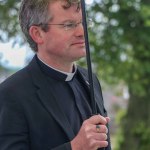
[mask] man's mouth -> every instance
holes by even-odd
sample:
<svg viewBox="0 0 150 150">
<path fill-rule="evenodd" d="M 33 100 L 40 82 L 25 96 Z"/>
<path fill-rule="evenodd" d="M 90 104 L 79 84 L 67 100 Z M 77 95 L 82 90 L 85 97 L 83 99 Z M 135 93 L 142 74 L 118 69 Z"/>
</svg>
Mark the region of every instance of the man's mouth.
<svg viewBox="0 0 150 150">
<path fill-rule="evenodd" d="M 77 41 L 79 42 L 74 42 L 70 45 L 85 45 L 85 42 L 83 41 Z"/>
</svg>

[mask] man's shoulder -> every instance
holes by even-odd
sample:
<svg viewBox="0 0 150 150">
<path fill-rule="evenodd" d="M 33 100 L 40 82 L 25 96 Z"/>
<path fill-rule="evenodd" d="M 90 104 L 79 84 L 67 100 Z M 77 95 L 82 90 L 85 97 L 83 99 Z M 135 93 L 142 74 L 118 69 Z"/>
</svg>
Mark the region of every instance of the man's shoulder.
<svg viewBox="0 0 150 150">
<path fill-rule="evenodd" d="M 16 88 L 24 82 L 27 82 L 27 79 L 29 75 L 28 74 L 27 68 L 26 67 L 22 69 L 13 74 L 6 79 L 1 83 L 0 84 L 0 91 L 5 89 L 9 89 L 8 88 L 12 90 L 15 88 Z"/>
<path fill-rule="evenodd" d="M 10 76 L 1 83 L 0 84 L 0 92 L 2 89 L 15 88 L 25 86 L 25 84 L 29 83 L 30 81 L 31 83 L 31 77 L 29 71 L 30 73 L 29 69 L 31 65 L 32 69 L 33 69 L 35 65 L 34 64 L 35 58 L 33 58 L 29 64 L 15 73 Z"/>
</svg>

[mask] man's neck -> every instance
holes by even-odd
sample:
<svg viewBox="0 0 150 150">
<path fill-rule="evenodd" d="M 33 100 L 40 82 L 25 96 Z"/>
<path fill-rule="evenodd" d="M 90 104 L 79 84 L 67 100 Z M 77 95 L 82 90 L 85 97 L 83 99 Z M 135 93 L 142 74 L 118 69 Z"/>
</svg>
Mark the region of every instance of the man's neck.
<svg viewBox="0 0 150 150">
<path fill-rule="evenodd" d="M 61 72 L 72 73 L 73 71 L 73 69 L 74 63 L 64 63 L 64 60 L 63 62 L 55 60 L 54 62 L 53 59 L 48 59 L 44 57 L 42 57 L 42 56 L 37 54 L 37 57 L 45 64 L 52 68 L 57 70 Z"/>
</svg>

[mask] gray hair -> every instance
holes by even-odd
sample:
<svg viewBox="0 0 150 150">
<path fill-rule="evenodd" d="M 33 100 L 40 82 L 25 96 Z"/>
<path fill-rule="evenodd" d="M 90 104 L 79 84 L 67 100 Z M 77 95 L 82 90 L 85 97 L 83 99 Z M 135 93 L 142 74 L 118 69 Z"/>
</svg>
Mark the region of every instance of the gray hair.
<svg viewBox="0 0 150 150">
<path fill-rule="evenodd" d="M 29 30 L 32 25 L 48 24 L 52 16 L 50 16 L 48 12 L 48 8 L 50 3 L 55 1 L 57 0 L 22 0 L 19 15 L 19 20 L 21 28 L 32 50 L 36 52 L 38 51 L 37 43 L 33 40 L 29 33 Z M 70 5 L 78 4 L 77 7 L 78 10 L 80 7 L 79 2 L 80 4 L 80 0 L 64 0 L 62 1 L 66 1 L 66 5 L 62 6 L 65 10 L 66 9 L 72 6 Z M 48 26 L 41 26 L 41 27 L 46 33 L 48 30 Z"/>
</svg>

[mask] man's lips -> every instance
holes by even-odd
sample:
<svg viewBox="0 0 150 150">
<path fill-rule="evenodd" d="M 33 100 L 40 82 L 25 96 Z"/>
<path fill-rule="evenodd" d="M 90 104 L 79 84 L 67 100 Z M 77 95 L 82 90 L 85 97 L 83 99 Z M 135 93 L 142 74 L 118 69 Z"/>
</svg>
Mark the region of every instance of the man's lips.
<svg viewBox="0 0 150 150">
<path fill-rule="evenodd" d="M 78 42 L 74 42 L 70 45 L 85 45 L 85 41 L 76 41 Z"/>
</svg>

